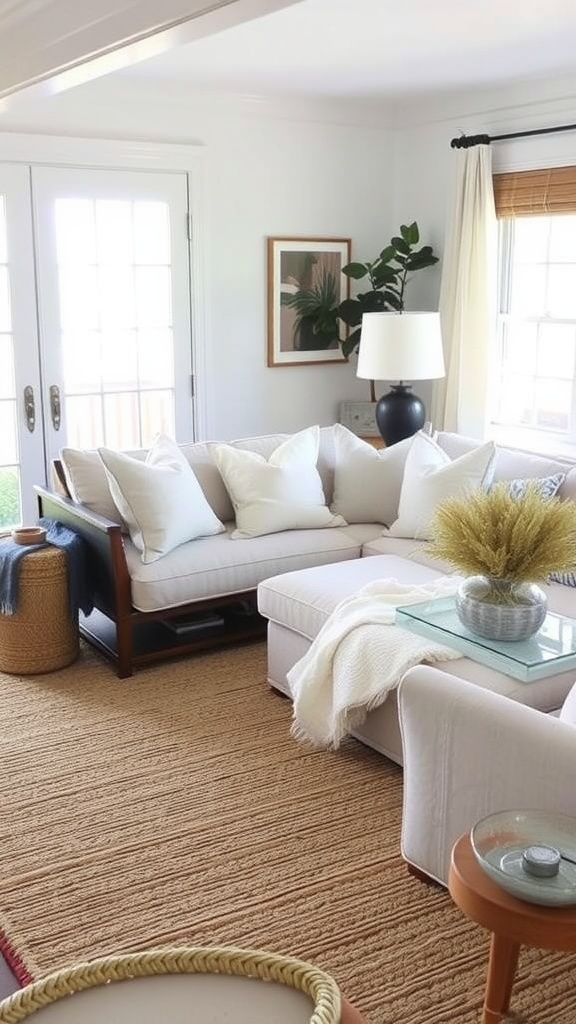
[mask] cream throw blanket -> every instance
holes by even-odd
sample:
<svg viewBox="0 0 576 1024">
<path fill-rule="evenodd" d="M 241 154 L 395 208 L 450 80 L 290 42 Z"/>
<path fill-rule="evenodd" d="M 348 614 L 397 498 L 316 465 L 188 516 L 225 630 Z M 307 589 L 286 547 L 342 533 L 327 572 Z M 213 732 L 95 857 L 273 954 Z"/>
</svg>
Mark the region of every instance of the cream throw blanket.
<svg viewBox="0 0 576 1024">
<path fill-rule="evenodd" d="M 461 653 L 419 636 L 395 624 L 396 607 L 454 594 L 461 580 L 443 577 L 424 585 L 405 585 L 392 578 L 372 582 L 337 606 L 320 631 L 306 654 L 289 672 L 287 676 L 294 702 L 294 718 L 291 731 L 298 739 L 306 739 L 318 746 L 337 748 L 343 737 L 363 721 L 367 712 L 381 704 L 409 668 L 423 661 L 435 662 L 463 657 Z"/>
</svg>

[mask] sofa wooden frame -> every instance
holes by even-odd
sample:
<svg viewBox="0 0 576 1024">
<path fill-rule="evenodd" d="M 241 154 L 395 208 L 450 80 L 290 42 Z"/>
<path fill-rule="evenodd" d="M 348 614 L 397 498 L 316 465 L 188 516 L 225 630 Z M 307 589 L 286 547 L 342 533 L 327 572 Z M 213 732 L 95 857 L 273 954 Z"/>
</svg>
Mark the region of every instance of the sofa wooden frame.
<svg viewBox="0 0 576 1024">
<path fill-rule="evenodd" d="M 190 654 L 225 644 L 244 642 L 264 637 L 267 623 L 256 611 L 256 590 L 215 597 L 153 612 L 143 612 L 133 608 L 131 594 L 131 583 L 124 546 L 124 536 L 119 525 L 73 501 L 68 494 L 61 462 L 55 459 L 52 464 L 53 475 L 58 491 L 35 485 L 39 515 L 61 523 L 81 536 L 86 543 L 89 578 L 94 590 L 94 610 L 88 617 L 80 613 L 79 628 L 81 636 L 113 662 L 119 678 L 131 677 L 135 668 L 174 656 Z M 167 620 L 216 609 L 224 617 L 224 625 L 220 629 L 195 632 L 193 636 L 176 634 L 164 624 Z M 240 608 L 250 614 L 238 614 Z"/>
</svg>

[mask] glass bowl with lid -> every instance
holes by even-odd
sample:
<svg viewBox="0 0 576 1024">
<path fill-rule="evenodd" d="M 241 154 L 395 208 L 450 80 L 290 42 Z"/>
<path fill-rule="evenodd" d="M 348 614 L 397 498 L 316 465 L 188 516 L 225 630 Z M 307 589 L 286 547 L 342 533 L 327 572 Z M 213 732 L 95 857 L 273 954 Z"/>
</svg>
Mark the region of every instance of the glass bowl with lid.
<svg viewBox="0 0 576 1024">
<path fill-rule="evenodd" d="M 504 810 L 489 815 L 478 822 L 471 828 L 470 839 L 474 854 L 480 866 L 493 881 L 510 894 L 525 901 L 546 906 L 567 906 L 576 904 L 576 819 L 560 813 L 537 810 Z"/>
</svg>

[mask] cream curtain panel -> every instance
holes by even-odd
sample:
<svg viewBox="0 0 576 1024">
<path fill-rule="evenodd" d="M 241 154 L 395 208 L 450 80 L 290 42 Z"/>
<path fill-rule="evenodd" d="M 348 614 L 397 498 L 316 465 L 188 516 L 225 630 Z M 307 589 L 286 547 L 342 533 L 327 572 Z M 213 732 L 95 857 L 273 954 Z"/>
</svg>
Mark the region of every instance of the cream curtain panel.
<svg viewBox="0 0 576 1024">
<path fill-rule="evenodd" d="M 457 151 L 457 175 L 455 197 L 447 231 L 439 303 L 447 377 L 435 383 L 431 410 L 434 427 L 480 438 L 486 434 L 489 364 L 496 321 L 497 247 L 497 227 L 492 176 L 492 158 L 490 145 L 483 144 Z"/>
</svg>

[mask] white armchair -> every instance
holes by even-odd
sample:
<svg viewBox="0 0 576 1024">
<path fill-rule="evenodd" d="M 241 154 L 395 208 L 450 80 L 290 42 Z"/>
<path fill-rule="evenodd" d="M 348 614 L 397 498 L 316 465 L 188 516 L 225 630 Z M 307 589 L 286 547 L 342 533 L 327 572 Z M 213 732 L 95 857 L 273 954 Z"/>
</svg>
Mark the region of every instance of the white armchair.
<svg viewBox="0 0 576 1024">
<path fill-rule="evenodd" d="M 419 665 L 407 672 L 399 687 L 398 700 L 404 762 L 403 818 L 401 843 L 403 856 L 409 867 L 442 883 L 447 883 L 451 849 L 456 839 L 482 817 L 499 810 L 532 808 L 557 811 L 576 816 L 576 726 L 433 668 Z"/>
</svg>

